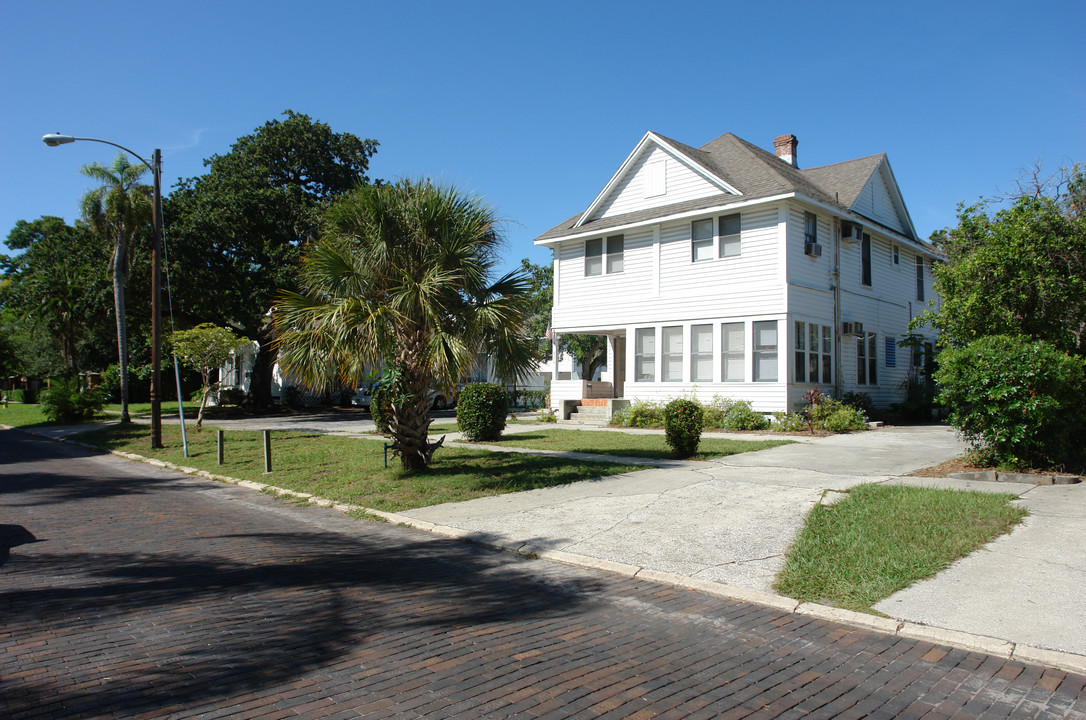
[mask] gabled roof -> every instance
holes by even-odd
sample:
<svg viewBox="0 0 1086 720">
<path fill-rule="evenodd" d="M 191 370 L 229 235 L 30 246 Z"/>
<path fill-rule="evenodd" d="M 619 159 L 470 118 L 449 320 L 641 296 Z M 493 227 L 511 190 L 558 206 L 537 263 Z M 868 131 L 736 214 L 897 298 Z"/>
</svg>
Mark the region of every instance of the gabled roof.
<svg viewBox="0 0 1086 720">
<path fill-rule="evenodd" d="M 749 202 L 757 199 L 788 195 L 796 195 L 836 209 L 843 215 L 854 214 L 862 216 L 867 223 L 879 225 L 896 234 L 903 234 L 855 208 L 857 200 L 878 174 L 884 181 L 898 218 L 910 239 L 918 240 L 885 154 L 878 154 L 812 169 L 800 169 L 729 132 L 696 149 L 656 133 L 648 132 L 604 188 L 586 210 L 540 235 L 535 241 L 543 242 L 574 234 L 588 233 L 681 214 L 695 210 Z M 721 189 L 719 195 L 603 218 L 598 217 L 598 212 L 636 160 L 651 144 L 660 147 Z"/>
</svg>

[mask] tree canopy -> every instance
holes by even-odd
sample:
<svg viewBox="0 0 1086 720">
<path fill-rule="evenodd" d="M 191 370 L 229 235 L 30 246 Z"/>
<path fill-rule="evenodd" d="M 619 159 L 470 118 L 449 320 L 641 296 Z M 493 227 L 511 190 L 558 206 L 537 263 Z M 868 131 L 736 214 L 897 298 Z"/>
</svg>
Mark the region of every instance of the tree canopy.
<svg viewBox="0 0 1086 720">
<path fill-rule="evenodd" d="M 333 198 L 369 181 L 366 172 L 379 143 L 347 133 L 335 133 L 328 125 L 288 110 L 282 119 L 272 120 L 236 141 L 228 154 L 209 157 L 207 174 L 180 182 L 168 199 L 164 211 L 172 272 L 177 282 L 174 290 L 175 310 L 194 321 L 227 322 L 261 344 L 250 388 L 256 405 L 270 403 L 271 368 L 274 362 L 273 333 L 268 317 L 278 290 L 295 288 L 302 244 L 318 237 L 320 213 Z"/>
<path fill-rule="evenodd" d="M 98 242 L 85 225 L 70 226 L 61 217 L 46 216 L 33 221 L 18 221 L 7 237 L 7 245 L 20 253 L 5 260 L 5 272 L 0 282 L 0 325 L 6 350 L 5 372 L 43 376 L 72 374 L 87 368 L 100 368 L 108 363 L 112 347 L 113 322 L 109 291 L 107 246 Z"/>
<path fill-rule="evenodd" d="M 428 443 L 429 411 L 436 390 L 451 391 L 483 356 L 491 357 L 498 377 L 511 380 L 533 367 L 539 349 L 524 331 L 528 310 L 527 277 L 515 271 L 496 279 L 491 279 L 502 242 L 494 212 L 479 199 L 427 181 L 402 181 L 393 185 L 361 186 L 329 207 L 322 239 L 307 249 L 300 278 L 301 292 L 284 291 L 280 296 L 275 317 L 279 334 L 280 361 L 285 370 L 316 390 L 333 381 L 356 383 L 371 371 L 385 366 L 392 408 L 389 425 L 405 470 L 425 470 L 438 443 Z"/>
<path fill-rule="evenodd" d="M 946 262 L 934 267 L 934 281 L 942 306 L 922 317 L 940 331 L 943 344 L 963 346 L 979 338 L 994 335 L 1020 335 L 1036 340 L 1043 340 L 1067 352 L 1086 355 L 1086 218 L 1066 213 L 1064 204 L 1050 197 L 1024 196 L 991 215 L 986 204 L 959 208 L 958 227 L 937 232 L 932 239 L 946 254 Z"/>
</svg>

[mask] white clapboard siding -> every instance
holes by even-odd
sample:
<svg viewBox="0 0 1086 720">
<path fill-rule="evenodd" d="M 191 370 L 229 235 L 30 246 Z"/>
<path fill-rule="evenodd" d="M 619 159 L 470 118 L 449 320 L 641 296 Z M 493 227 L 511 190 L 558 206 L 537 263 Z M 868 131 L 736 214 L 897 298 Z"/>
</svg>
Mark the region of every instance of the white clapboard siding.
<svg viewBox="0 0 1086 720">
<path fill-rule="evenodd" d="M 656 145 L 649 145 L 646 150 L 612 191 L 591 219 L 602 218 L 723 194 L 723 190 L 706 179 L 687 165 Z M 665 193 L 646 198 L 646 190 L 648 186 L 649 166 L 657 162 L 665 162 Z"/>
<path fill-rule="evenodd" d="M 880 166 L 879 170 L 872 175 L 852 206 L 853 210 L 899 232 L 907 232 L 892 198 L 885 174 L 885 166 Z"/>
<path fill-rule="evenodd" d="M 815 212 L 818 222 L 817 243 L 821 249 L 821 256 L 808 256 L 805 252 L 805 215 L 810 209 L 793 204 L 789 207 L 787 247 L 788 267 L 788 282 L 797 285 L 828 289 L 832 284 L 834 242 L 833 237 L 833 227 L 830 216 L 824 212 Z"/>
<path fill-rule="evenodd" d="M 651 228 L 625 233 L 623 272 L 610 275 L 584 276 L 584 241 L 565 242 L 558 247 L 560 288 L 553 314 L 554 327 L 606 327 L 633 322 L 648 323 L 704 317 L 728 317 L 783 312 L 786 294 L 781 279 L 777 208 L 742 212 L 741 255 L 694 263 L 691 258 L 690 221 L 663 224 L 659 229 L 660 246 L 655 245 L 655 231 Z"/>
</svg>

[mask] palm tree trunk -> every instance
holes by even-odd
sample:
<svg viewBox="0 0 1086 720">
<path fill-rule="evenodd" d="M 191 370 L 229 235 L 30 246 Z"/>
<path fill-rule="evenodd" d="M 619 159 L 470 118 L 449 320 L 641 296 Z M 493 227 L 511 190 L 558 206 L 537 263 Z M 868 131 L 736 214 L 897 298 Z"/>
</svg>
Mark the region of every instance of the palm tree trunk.
<svg viewBox="0 0 1086 720">
<path fill-rule="evenodd" d="M 124 285 L 126 251 L 123 233 L 118 234 L 113 260 L 113 274 L 115 311 L 117 324 L 120 389 L 122 412 L 121 423 L 131 422 L 128 408 L 129 390 L 127 354 L 127 336 Z"/>
</svg>

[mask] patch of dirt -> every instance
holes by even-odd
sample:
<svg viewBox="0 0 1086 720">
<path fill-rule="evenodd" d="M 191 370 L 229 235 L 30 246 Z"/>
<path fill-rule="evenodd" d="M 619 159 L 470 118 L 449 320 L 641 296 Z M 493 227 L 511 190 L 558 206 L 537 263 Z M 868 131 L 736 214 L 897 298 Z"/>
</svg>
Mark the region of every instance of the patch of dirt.
<svg viewBox="0 0 1086 720">
<path fill-rule="evenodd" d="M 966 472 L 978 472 L 996 469 L 991 467 L 979 467 L 971 464 L 963 458 L 958 458 L 939 465 L 914 471 L 908 474 L 909 476 L 932 477 L 948 477 L 951 473 Z"/>
</svg>

